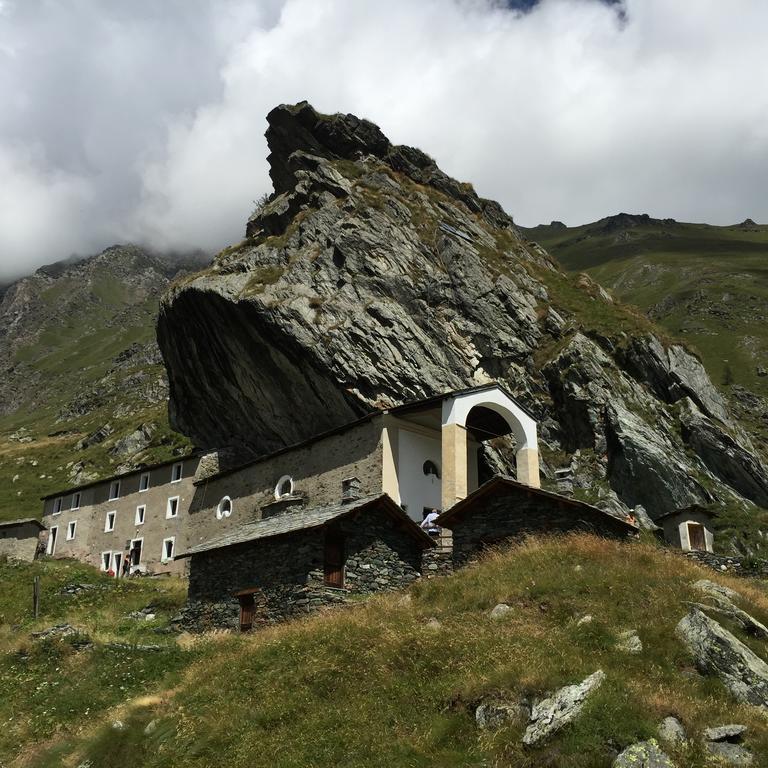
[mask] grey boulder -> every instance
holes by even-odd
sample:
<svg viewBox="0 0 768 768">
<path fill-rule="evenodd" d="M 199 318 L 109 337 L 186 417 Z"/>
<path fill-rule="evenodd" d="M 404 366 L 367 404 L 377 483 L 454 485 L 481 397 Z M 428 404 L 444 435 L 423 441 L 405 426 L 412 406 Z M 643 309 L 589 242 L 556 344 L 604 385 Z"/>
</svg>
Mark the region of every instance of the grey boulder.
<svg viewBox="0 0 768 768">
<path fill-rule="evenodd" d="M 659 725 L 657 731 L 659 738 L 663 741 L 670 744 L 679 744 L 684 743 L 687 739 L 687 735 L 683 725 L 678 718 L 671 716 L 667 716 Z"/>
<path fill-rule="evenodd" d="M 629 630 L 623 631 L 618 635 L 617 649 L 627 653 L 640 653 L 643 649 L 642 642 L 636 630 L 631 629 Z"/>
<path fill-rule="evenodd" d="M 613 768 L 675 768 L 671 760 L 660 748 L 655 739 L 650 740 L 636 743 L 628 747 L 618 755 L 613 764 Z"/>
<path fill-rule="evenodd" d="M 528 719 L 530 711 L 523 702 L 492 699 L 483 701 L 476 707 L 475 718 L 478 728 L 482 730 L 496 730 L 510 722 L 520 721 Z"/>
<path fill-rule="evenodd" d="M 710 754 L 719 758 L 721 762 L 731 766 L 752 766 L 754 763 L 754 757 L 752 753 L 739 745 L 726 742 L 710 742 L 706 744 L 706 749 Z"/>
<path fill-rule="evenodd" d="M 697 608 L 693 608 L 678 624 L 675 632 L 693 654 L 697 668 L 702 674 L 718 676 L 739 702 L 768 707 L 768 665 L 732 634 Z"/>
<path fill-rule="evenodd" d="M 566 686 L 560 689 L 549 698 L 543 700 L 534 705 L 530 717 L 530 723 L 523 737 L 523 743 L 530 746 L 539 743 L 574 720 L 583 708 L 589 696 L 601 685 L 605 678 L 605 674 L 602 670 L 598 670 L 578 684 Z"/>
<path fill-rule="evenodd" d="M 704 731 L 704 740 L 711 742 L 730 742 L 734 743 L 740 741 L 748 727 L 740 724 L 729 724 L 721 726 L 708 728 Z"/>
</svg>

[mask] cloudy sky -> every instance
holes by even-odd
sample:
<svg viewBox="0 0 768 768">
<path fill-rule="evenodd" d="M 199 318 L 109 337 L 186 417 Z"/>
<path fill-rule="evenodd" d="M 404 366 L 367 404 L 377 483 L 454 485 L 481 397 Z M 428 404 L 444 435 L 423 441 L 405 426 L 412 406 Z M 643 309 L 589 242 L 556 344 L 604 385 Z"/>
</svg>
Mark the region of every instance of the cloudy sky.
<svg viewBox="0 0 768 768">
<path fill-rule="evenodd" d="M 320 110 L 351 112 L 373 119 L 393 141 L 421 146 L 452 176 L 473 182 L 481 195 L 498 199 L 520 224 L 531 225 L 556 219 L 575 225 L 621 211 L 725 224 L 749 217 L 768 223 L 768 61 L 765 42 L 768 8 L 766 0 L 628 0 L 619 4 L 588 0 L 130 0 L 0 0 L 0 278 L 7 278 L 74 253 L 89 254 L 115 242 L 136 241 L 162 249 L 218 248 L 241 238 L 252 201 L 270 189 L 266 163 L 265 115 L 275 104 L 308 99 Z"/>
</svg>

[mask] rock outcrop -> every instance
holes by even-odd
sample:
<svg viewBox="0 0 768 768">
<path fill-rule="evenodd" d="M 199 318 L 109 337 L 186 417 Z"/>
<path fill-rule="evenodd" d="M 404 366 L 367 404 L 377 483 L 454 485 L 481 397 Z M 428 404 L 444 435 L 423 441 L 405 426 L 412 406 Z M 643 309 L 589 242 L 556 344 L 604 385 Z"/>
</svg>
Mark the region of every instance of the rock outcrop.
<svg viewBox="0 0 768 768">
<path fill-rule="evenodd" d="M 376 407 L 393 405 L 494 379 L 505 385 L 541 421 L 542 455 L 581 452 L 578 482 L 615 511 L 642 504 L 652 518 L 685 504 L 717 502 L 723 479 L 688 450 L 681 435 L 677 404 L 687 397 L 728 433 L 735 421 L 698 360 L 680 345 L 664 346 L 647 322 L 617 304 L 591 280 L 580 283 L 565 276 L 542 248 L 524 238 L 501 207 L 443 173 L 427 154 L 410 147 L 392 145 L 375 125 L 351 115 L 322 115 L 305 103 L 277 107 L 268 116 L 269 163 L 275 193 L 249 219 L 244 242 L 220 252 L 210 269 L 177 283 L 162 301 L 157 337 L 169 372 L 171 422 L 203 448 L 227 448 L 257 456 L 353 420 Z M 510 452 L 492 457 L 496 469 L 513 471 Z"/>
<path fill-rule="evenodd" d="M 693 655 L 697 667 L 702 674 L 718 676 L 738 701 L 768 708 L 768 665 L 732 634 L 726 630 L 716 621 L 708 617 L 700 609 L 694 608 L 678 624 L 676 631 Z"/>
</svg>

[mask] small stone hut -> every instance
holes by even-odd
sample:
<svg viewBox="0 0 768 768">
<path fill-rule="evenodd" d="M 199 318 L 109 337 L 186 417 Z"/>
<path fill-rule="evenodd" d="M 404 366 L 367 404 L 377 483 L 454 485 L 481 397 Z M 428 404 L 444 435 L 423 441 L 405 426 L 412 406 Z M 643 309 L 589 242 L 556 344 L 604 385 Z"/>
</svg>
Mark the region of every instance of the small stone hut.
<svg viewBox="0 0 768 768">
<path fill-rule="evenodd" d="M 0 522 L 0 556 L 25 561 L 30 561 L 34 560 L 38 551 L 41 531 L 45 531 L 46 527 L 39 521 L 33 518 L 27 518 Z"/>
<path fill-rule="evenodd" d="M 655 522 L 663 528 L 664 540 L 670 545 L 686 551 L 692 551 L 713 552 L 714 534 L 712 523 L 713 514 L 701 505 L 692 505 L 665 514 L 656 518 Z"/>
<path fill-rule="evenodd" d="M 458 567 L 475 557 L 485 548 L 539 533 L 563 533 L 581 530 L 615 538 L 623 538 L 637 533 L 637 527 L 626 521 L 586 503 L 554 493 L 522 484 L 506 476 L 496 476 L 442 514 L 437 520 L 437 524 L 452 531 L 452 554 L 454 567 Z"/>
<path fill-rule="evenodd" d="M 217 627 L 248 629 L 304 614 L 325 605 L 342 602 L 351 594 L 365 594 L 406 586 L 420 577 L 422 553 L 435 544 L 388 495 L 383 494 L 340 503 L 283 512 L 244 525 L 226 534 L 192 547 L 177 557 L 190 559 L 188 602 L 182 613 L 181 625 L 196 630 Z"/>
</svg>

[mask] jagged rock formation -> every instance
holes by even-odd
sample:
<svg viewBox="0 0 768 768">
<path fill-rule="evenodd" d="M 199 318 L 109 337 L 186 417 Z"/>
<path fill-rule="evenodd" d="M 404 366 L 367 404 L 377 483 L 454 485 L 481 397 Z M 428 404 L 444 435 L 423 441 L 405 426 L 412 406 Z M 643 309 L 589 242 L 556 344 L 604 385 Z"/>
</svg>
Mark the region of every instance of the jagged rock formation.
<svg viewBox="0 0 768 768">
<path fill-rule="evenodd" d="M 725 463 L 747 462 L 750 476 L 768 476 L 701 363 L 681 345 L 664 345 L 647 321 L 617 304 L 591 280 L 570 281 L 541 247 L 525 239 L 498 204 L 478 197 L 471 186 L 449 178 L 419 149 L 392 145 L 374 124 L 350 115 L 325 116 L 305 103 L 275 108 L 268 116 L 269 162 L 275 193 L 248 221 L 246 240 L 220 253 L 211 268 L 175 286 L 162 302 L 157 335 L 169 373 L 172 423 L 200 445 L 257 454 L 279 448 L 353 419 L 371 409 L 497 378 L 540 419 L 545 475 L 577 455 L 576 481 L 604 505 L 619 509 L 642 504 L 653 517 L 685 504 L 729 501 L 750 508 L 740 495 L 747 485 L 717 463 L 716 448 L 682 429 L 679 404 L 686 399 L 746 453 L 730 452 Z"/>
</svg>

